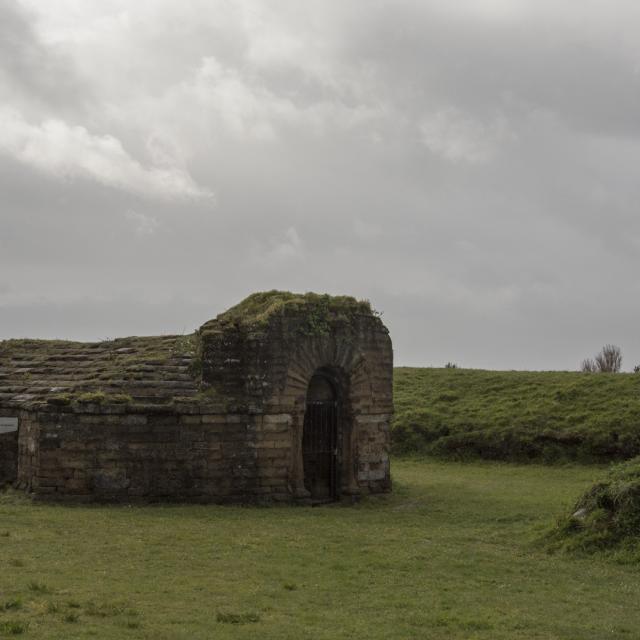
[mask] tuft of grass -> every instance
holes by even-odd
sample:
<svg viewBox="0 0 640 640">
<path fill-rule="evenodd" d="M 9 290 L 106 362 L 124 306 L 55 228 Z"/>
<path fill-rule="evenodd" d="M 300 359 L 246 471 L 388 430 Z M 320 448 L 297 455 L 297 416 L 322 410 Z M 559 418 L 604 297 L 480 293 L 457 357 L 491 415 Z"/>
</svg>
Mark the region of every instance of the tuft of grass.
<svg viewBox="0 0 640 640">
<path fill-rule="evenodd" d="M 28 622 L 18 621 L 5 621 L 0 623 L 0 634 L 7 635 L 21 635 L 27 632 L 29 626 Z"/>
<path fill-rule="evenodd" d="M 0 611 L 5 610 L 5 611 L 16 610 L 22 609 L 23 605 L 22 599 L 18 597 L 5 601 L 0 607 Z"/>
<path fill-rule="evenodd" d="M 287 583 L 284 583 L 283 586 L 284 589 L 289 591 L 293 591 L 297 590 L 298 586 L 294 583 L 289 583 L 291 582 Z"/>
<path fill-rule="evenodd" d="M 85 605 L 84 610 L 85 614 L 91 616 L 104 618 L 117 616 L 125 614 L 128 615 L 138 615 L 137 611 L 131 608 L 126 605 L 113 603 L 97 603 L 90 601 Z"/>
<path fill-rule="evenodd" d="M 105 401 L 110 403 L 117 404 L 129 404 L 133 402 L 133 398 L 131 395 L 124 393 L 114 393 L 110 394 L 105 394 Z"/>
<path fill-rule="evenodd" d="M 33 580 L 28 583 L 27 587 L 31 592 L 39 594 L 49 594 L 53 592 L 46 584 Z"/>
<path fill-rule="evenodd" d="M 180 356 L 185 355 L 192 356 L 197 353 L 198 345 L 198 340 L 196 334 L 185 334 L 177 337 L 172 349 L 172 354 Z"/>
<path fill-rule="evenodd" d="M 451 368 L 395 368 L 394 373 L 394 402 L 396 411 L 392 428 L 393 451 L 400 455 L 431 455 L 449 459 L 465 460 L 477 458 L 522 462 L 536 461 L 547 463 L 574 461 L 596 463 L 627 459 L 640 454 L 640 375 L 619 373 L 591 375 L 579 372 L 484 371 Z"/>
<path fill-rule="evenodd" d="M 96 391 L 94 392 L 89 392 L 83 393 L 78 395 L 76 399 L 78 403 L 85 404 L 101 404 L 105 402 L 107 398 L 107 396 L 104 392 L 100 391 Z"/>
<path fill-rule="evenodd" d="M 227 624 L 245 624 L 256 623 L 260 621 L 260 614 L 253 612 L 244 612 L 240 613 L 234 612 L 218 612 L 216 618 L 217 622 Z"/>
<path fill-rule="evenodd" d="M 74 612 L 69 612 L 63 618 L 66 623 L 74 624 L 78 622 L 80 618 L 78 614 Z"/>
<path fill-rule="evenodd" d="M 56 614 L 60 612 L 60 606 L 58 603 L 51 601 L 50 600 L 47 604 L 47 613 L 52 614 Z"/>
</svg>

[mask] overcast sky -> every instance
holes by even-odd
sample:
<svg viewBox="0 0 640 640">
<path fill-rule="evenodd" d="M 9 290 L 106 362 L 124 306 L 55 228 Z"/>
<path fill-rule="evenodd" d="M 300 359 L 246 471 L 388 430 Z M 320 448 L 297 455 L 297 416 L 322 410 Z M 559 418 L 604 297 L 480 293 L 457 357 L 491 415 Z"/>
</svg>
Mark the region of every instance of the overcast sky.
<svg viewBox="0 0 640 640">
<path fill-rule="evenodd" d="M 397 365 L 441 365 L 450 360 L 462 366 L 502 369 L 575 369 L 606 342 L 621 346 L 626 370 L 640 361 L 640 4 L 635 0 L 117 0 L 0 0 L 0 337 L 99 339 L 135 334 L 189 332 L 253 291 L 272 288 L 349 294 L 371 300 L 391 330 Z"/>
</svg>

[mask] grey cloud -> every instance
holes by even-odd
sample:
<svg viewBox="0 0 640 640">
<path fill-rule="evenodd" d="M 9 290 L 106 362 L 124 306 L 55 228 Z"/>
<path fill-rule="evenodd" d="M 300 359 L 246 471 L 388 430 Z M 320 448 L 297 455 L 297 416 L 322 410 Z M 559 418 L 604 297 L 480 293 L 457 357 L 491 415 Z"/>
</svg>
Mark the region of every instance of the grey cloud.
<svg viewBox="0 0 640 640">
<path fill-rule="evenodd" d="M 294 3 L 157 3 L 154 16 L 141 6 L 115 1 L 108 5 L 60 4 L 64 29 L 44 4 L 30 2 L 32 17 L 22 11 L 15 28 L 36 52 L 52 46 L 89 84 L 49 95 L 41 80 L 46 64 L 30 63 L 22 45 L 11 45 L 11 80 L 0 81 L 4 94 L 24 75 L 19 107 L 36 124 L 67 109 L 65 120 L 95 135 L 112 135 L 144 168 L 165 162 L 185 169 L 196 184 L 216 192 L 216 200 L 151 198 L 104 182 L 45 174 L 9 155 L 0 156 L 0 282 L 10 285 L 0 292 L 0 338 L 21 335 L 94 338 L 124 334 L 190 330 L 255 289 L 281 288 L 349 293 L 372 300 L 392 330 L 398 364 L 442 364 L 450 359 L 463 365 L 503 368 L 573 368 L 607 341 L 621 344 L 627 368 L 640 361 L 640 343 L 635 327 L 640 297 L 635 275 L 639 264 L 637 80 L 630 26 L 622 40 L 610 35 L 636 14 L 625 2 L 618 17 L 592 3 L 582 11 L 580 25 L 566 20 L 574 3 L 513 3 L 528 9 L 498 20 L 455 9 L 446 2 L 309 2 L 301 13 Z M 91 95 L 92 109 L 82 106 Z"/>
<path fill-rule="evenodd" d="M 73 59 L 65 55 L 54 47 L 47 45 L 41 41 L 33 26 L 35 16 L 27 10 L 16 0 L 4 0 L 0 5 L 0 78 L 4 77 L 4 82 L 0 84 L 0 94 L 5 101 L 20 98 L 21 103 L 32 110 L 45 108 L 65 112 L 72 106 L 75 110 L 78 101 L 89 103 L 91 99 L 91 91 L 88 85 L 79 77 Z"/>
<path fill-rule="evenodd" d="M 584 130 L 639 135 L 636 107 L 640 95 L 640 79 L 637 50 L 616 39 L 602 40 L 606 33 L 576 29 L 572 21 L 578 16 L 564 16 L 561 2 L 537 14 L 533 12 L 515 23 L 489 23 L 458 16 L 453 18 L 446 11 L 434 10 L 435 3 L 402 2 L 383 6 L 380 11 L 362 13 L 362 20 L 355 21 L 349 44 L 351 57 L 372 61 L 410 110 L 427 107 L 439 101 L 450 101 L 486 119 L 497 111 L 517 117 L 532 110 L 547 109 L 559 115 L 567 126 Z M 614 10 L 592 5 L 579 13 L 591 12 L 594 21 L 598 21 L 598 12 L 608 15 Z M 622 11 L 619 16 L 620 22 L 624 20 Z"/>
</svg>

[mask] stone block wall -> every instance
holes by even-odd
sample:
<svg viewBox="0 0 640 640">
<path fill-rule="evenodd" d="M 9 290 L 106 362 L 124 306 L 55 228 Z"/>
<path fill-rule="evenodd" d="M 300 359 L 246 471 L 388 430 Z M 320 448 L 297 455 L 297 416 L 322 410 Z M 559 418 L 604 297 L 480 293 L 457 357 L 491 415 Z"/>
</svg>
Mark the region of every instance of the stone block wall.
<svg viewBox="0 0 640 640">
<path fill-rule="evenodd" d="M 376 493 L 389 491 L 391 487 L 389 454 L 390 448 L 390 414 L 366 414 L 355 417 L 355 428 L 357 436 L 356 452 L 357 466 L 357 481 L 362 492 Z"/>
<path fill-rule="evenodd" d="M 256 412 L 287 412 L 304 400 L 310 377 L 316 368 L 329 365 L 342 370 L 350 376 L 355 375 L 364 384 L 353 398 L 354 411 L 392 411 L 392 393 L 391 384 L 393 361 L 391 342 L 387 330 L 377 317 L 364 315 L 353 318 L 349 323 L 339 324 L 326 334 L 305 334 L 305 318 L 296 316 L 290 317 L 284 316 L 273 319 L 270 325 L 259 332 L 250 332 L 241 326 L 216 330 L 215 325 L 208 326 L 201 336 L 202 377 L 204 384 L 214 388 L 220 397 L 226 397 L 243 404 Z"/>
<path fill-rule="evenodd" d="M 290 500 L 290 464 L 291 454 L 290 417 L 285 415 L 244 415 L 156 413 L 74 413 L 41 412 L 32 415 L 23 436 L 25 457 L 29 439 L 28 432 L 39 431 L 38 468 L 31 468 L 32 477 L 28 488 L 38 497 L 55 500 L 73 499 L 115 501 L 158 500 L 179 500 L 203 502 L 246 502 Z M 29 473 L 26 464 L 21 471 L 25 478 Z"/>
</svg>

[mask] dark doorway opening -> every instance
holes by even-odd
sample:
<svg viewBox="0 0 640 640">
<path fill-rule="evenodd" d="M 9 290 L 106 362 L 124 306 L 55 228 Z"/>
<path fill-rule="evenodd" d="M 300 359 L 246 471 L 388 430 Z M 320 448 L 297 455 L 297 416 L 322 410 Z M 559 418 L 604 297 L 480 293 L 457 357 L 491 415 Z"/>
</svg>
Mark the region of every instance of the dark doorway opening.
<svg viewBox="0 0 640 640">
<path fill-rule="evenodd" d="M 339 475 L 339 399 L 336 387 L 329 377 L 318 372 L 312 377 L 308 388 L 303 433 L 303 450 L 304 484 L 312 499 L 319 502 L 328 502 L 338 499 Z"/>
</svg>

